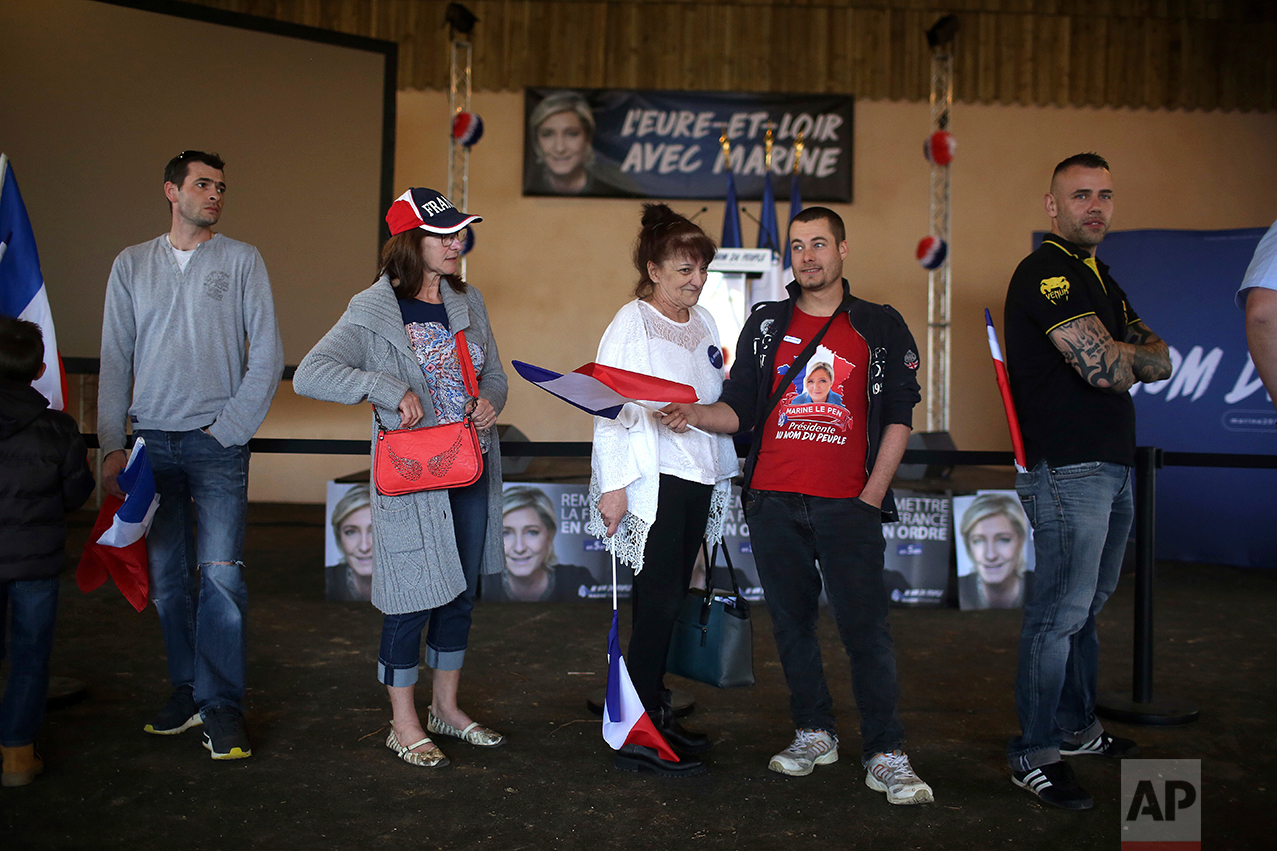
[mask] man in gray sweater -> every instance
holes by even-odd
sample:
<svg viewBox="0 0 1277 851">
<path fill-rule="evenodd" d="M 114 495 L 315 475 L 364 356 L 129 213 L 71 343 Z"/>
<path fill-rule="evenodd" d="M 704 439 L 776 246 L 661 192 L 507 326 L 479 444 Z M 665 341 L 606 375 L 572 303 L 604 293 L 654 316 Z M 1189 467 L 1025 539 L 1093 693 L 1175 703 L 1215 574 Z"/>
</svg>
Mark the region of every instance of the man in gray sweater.
<svg viewBox="0 0 1277 851">
<path fill-rule="evenodd" d="M 143 730 L 158 735 L 174 735 L 204 724 L 203 743 L 215 759 L 238 759 L 252 755 L 240 707 L 245 691 L 246 586 L 242 576 L 250 439 L 263 421 L 282 375 L 283 351 L 268 276 L 260 253 L 252 246 L 212 232 L 221 212 L 225 187 L 222 160 L 215 154 L 186 150 L 166 165 L 164 191 L 171 207 L 171 231 L 123 251 L 114 262 L 107 287 L 103 325 L 98 407 L 99 440 L 104 456 L 101 481 L 109 492 L 122 497 L 117 478 L 127 462 L 125 420 L 146 444 L 160 501 L 148 538 L 150 594 L 160 617 L 173 693 L 166 706 Z"/>
</svg>

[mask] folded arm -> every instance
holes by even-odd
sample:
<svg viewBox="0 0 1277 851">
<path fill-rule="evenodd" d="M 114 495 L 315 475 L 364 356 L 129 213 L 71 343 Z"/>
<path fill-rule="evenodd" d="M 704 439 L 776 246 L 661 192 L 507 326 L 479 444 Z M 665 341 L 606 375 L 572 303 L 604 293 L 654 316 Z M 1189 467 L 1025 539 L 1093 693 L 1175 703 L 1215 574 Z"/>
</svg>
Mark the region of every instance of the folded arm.
<svg viewBox="0 0 1277 851">
<path fill-rule="evenodd" d="M 1093 314 L 1074 319 L 1055 328 L 1049 334 L 1049 338 L 1079 375 L 1096 389 L 1116 393 L 1126 392 L 1136 383 L 1162 380 L 1172 375 L 1168 346 L 1140 320 L 1127 327 L 1124 341 L 1114 340 L 1097 316 Z"/>
</svg>

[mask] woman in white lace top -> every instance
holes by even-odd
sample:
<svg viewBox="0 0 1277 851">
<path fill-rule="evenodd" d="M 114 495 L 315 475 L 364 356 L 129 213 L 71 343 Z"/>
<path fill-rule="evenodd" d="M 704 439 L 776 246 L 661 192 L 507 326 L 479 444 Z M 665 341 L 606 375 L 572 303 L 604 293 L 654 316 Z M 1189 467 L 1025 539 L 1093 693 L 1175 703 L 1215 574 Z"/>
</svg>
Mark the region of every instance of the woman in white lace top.
<svg viewBox="0 0 1277 851">
<path fill-rule="evenodd" d="M 628 744 L 617 753 L 617 768 L 672 774 L 701 773 L 705 765 L 692 755 L 709 749 L 710 738 L 684 730 L 674 718 L 663 680 L 670 639 L 680 604 L 687 592 L 701 539 L 719 537 L 739 461 L 728 436 L 691 432 L 679 434 L 661 426 L 659 414 L 629 403 L 615 420 L 596 417 L 593 442 L 590 533 L 606 538 L 607 548 L 634 568 L 632 633 L 627 655 L 627 668 L 638 695 L 658 729 L 683 757 L 678 763 L 661 759 L 653 749 Z M 639 276 L 634 300 L 622 307 L 603 335 L 596 362 L 691 385 L 703 403 L 718 400 L 724 376 L 724 362 L 715 324 L 709 312 L 697 305 L 716 247 L 700 228 L 663 204 L 646 204 L 634 260 Z"/>
</svg>

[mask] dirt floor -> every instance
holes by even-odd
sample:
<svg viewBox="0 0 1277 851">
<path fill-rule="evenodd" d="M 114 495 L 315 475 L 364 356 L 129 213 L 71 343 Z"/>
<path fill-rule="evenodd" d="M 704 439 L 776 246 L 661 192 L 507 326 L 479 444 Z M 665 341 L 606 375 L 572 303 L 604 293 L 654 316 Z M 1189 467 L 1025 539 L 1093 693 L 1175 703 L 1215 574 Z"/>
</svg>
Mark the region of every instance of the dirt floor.
<svg viewBox="0 0 1277 851">
<path fill-rule="evenodd" d="M 85 683 L 84 698 L 50 710 L 40 741 L 48 770 L 31 786 L 0 790 L 0 848 L 8 849 L 397 848 L 482 849 L 817 849 L 1118 849 L 1121 841 L 1120 762 L 1081 756 L 1072 764 L 1097 806 L 1081 814 L 1048 807 L 1010 783 L 1003 751 L 1016 728 L 1012 691 L 1019 620 L 1018 611 L 896 610 L 893 615 L 909 753 L 917 770 L 935 789 L 935 804 L 896 808 L 865 787 L 848 666 L 829 619 L 823 620 L 827 670 L 842 721 L 842 759 L 802 779 L 768 772 L 767 760 L 790 740 L 787 699 L 764 606 L 755 608 L 755 686 L 727 692 L 676 680 L 697 702 L 686 724 L 714 734 L 708 775 L 674 781 L 616 771 L 586 697 L 604 684 L 609 606 L 592 603 L 479 604 L 462 683 L 464 704 L 475 718 L 508 734 L 509 746 L 492 752 L 441 739 L 453 765 L 436 771 L 408 766 L 385 748 L 389 704 L 374 675 L 380 616 L 371 606 L 323 601 L 323 507 L 253 505 L 246 558 L 250 591 L 250 686 L 246 707 L 255 756 L 245 761 L 213 762 L 194 731 L 164 739 L 140 730 L 169 694 L 155 612 L 135 613 L 111 586 L 84 596 L 66 574 L 53 673 Z M 1198 705 L 1201 719 L 1185 727 L 1108 726 L 1142 743 L 1145 758 L 1201 759 L 1204 846 L 1209 849 L 1271 848 L 1274 818 L 1267 792 L 1275 751 L 1277 572 L 1169 562 L 1158 566 L 1155 682 L 1165 697 Z M 1103 687 L 1130 693 L 1132 580 L 1127 575 L 1102 617 Z M 78 555 L 92 518 L 78 514 L 68 550 Z"/>
</svg>

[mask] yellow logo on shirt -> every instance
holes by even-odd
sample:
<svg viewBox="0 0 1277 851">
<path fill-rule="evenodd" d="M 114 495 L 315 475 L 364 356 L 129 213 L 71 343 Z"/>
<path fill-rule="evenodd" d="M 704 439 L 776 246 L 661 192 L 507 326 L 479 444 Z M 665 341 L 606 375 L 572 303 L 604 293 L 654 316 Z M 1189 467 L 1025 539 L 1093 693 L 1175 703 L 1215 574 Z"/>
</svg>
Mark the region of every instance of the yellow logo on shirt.
<svg viewBox="0 0 1277 851">
<path fill-rule="evenodd" d="M 1068 297 L 1070 288 L 1068 280 L 1064 276 L 1042 279 L 1040 286 L 1041 293 L 1055 304 Z"/>
</svg>

